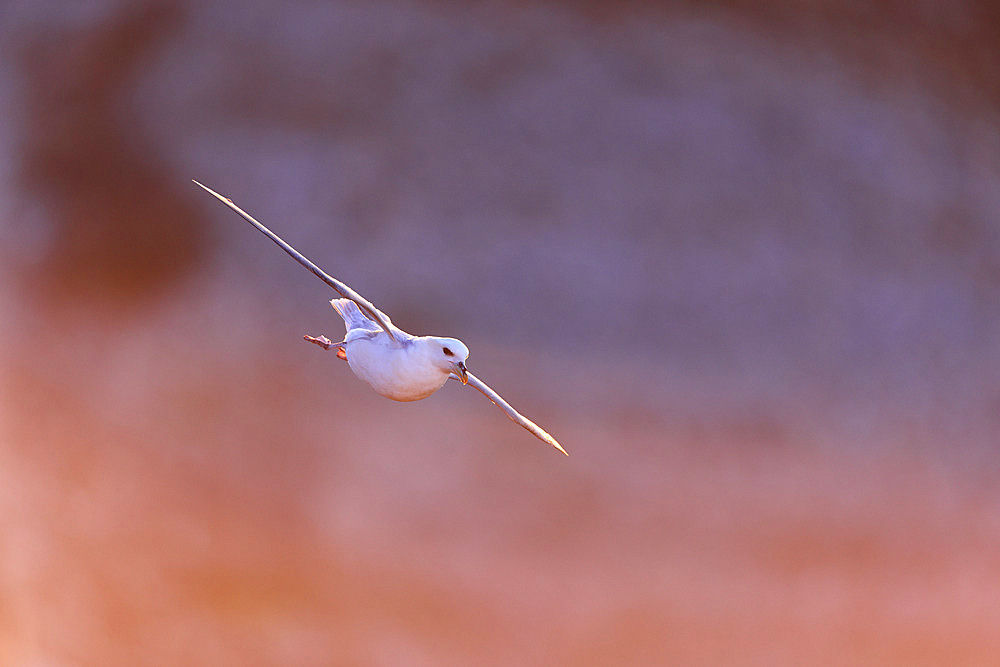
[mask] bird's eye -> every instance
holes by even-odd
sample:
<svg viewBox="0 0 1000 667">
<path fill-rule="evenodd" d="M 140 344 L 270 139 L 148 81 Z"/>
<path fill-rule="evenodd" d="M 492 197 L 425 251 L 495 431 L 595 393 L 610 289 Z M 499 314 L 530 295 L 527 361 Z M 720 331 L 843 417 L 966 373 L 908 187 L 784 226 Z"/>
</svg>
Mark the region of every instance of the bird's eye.
<svg viewBox="0 0 1000 667">
<path fill-rule="evenodd" d="M 452 351 L 447 347 L 443 347 L 443 353 L 447 356 L 454 356 Z"/>
</svg>

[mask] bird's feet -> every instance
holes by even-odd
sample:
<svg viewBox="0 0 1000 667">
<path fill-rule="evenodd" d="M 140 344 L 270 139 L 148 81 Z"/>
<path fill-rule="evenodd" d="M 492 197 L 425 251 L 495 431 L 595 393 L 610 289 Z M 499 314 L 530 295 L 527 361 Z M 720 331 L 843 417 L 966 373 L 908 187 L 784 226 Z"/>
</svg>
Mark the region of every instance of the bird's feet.
<svg viewBox="0 0 1000 667">
<path fill-rule="evenodd" d="M 315 344 L 327 350 L 331 349 L 335 344 L 326 337 L 327 336 L 322 335 L 318 337 L 313 337 L 308 335 L 304 335 L 303 338 L 307 341 Z"/>
<path fill-rule="evenodd" d="M 326 336 L 322 335 L 318 337 L 313 337 L 308 335 L 304 335 L 303 338 L 307 341 L 315 344 L 327 350 L 333 348 L 337 348 L 337 357 L 346 361 L 346 349 L 343 347 L 344 341 L 337 343 L 330 341 Z"/>
</svg>

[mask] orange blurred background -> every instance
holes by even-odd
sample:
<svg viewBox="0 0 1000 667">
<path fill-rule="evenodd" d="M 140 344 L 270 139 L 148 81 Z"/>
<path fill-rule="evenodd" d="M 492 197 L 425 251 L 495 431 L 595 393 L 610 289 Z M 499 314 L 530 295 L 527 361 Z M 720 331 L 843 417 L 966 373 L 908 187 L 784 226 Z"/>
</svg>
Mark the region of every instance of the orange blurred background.
<svg viewBox="0 0 1000 667">
<path fill-rule="evenodd" d="M 0 540 L 0 663 L 12 665 L 285 665 L 992 664 L 1000 653 L 1000 226 L 1000 9 L 996 3 L 718 2 L 113 2 L 12 2 L 0 11 Z M 191 183 L 193 177 L 222 192 L 390 314 L 404 330 L 460 337 L 471 347 L 470 368 L 567 446 L 568 460 L 515 426 L 481 396 L 454 383 L 427 400 L 403 405 L 377 397 L 341 363 L 300 336 L 342 333 L 329 289 Z"/>
</svg>

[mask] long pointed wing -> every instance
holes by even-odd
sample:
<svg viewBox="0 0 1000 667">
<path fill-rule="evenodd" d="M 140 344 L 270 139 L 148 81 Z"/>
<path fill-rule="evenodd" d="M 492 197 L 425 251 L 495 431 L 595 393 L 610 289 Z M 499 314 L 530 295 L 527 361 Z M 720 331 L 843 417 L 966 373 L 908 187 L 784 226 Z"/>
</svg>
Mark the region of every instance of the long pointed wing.
<svg viewBox="0 0 1000 667">
<path fill-rule="evenodd" d="M 482 393 L 497 406 L 503 410 L 512 421 L 524 428 L 540 439 L 568 456 L 568 452 L 550 435 L 543 429 L 519 413 L 493 390 L 472 373 L 468 373 L 468 384 Z"/>
<path fill-rule="evenodd" d="M 331 287 L 343 297 L 355 301 L 365 314 L 379 324 L 384 331 L 397 343 L 401 342 L 394 332 L 395 329 L 388 318 L 372 304 L 348 286 L 329 275 L 262 224 L 237 206 L 229 199 L 221 195 L 197 181 L 192 181 L 197 185 L 208 192 L 271 239 L 278 246 Z"/>
</svg>

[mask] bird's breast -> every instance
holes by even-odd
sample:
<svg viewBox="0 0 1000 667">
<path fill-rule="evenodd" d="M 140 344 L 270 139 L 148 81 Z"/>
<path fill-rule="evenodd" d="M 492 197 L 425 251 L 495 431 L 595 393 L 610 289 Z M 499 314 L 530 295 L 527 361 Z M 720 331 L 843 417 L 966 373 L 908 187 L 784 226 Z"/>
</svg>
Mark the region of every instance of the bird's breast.
<svg viewBox="0 0 1000 667">
<path fill-rule="evenodd" d="M 357 377 L 370 385 L 376 393 L 396 401 L 413 401 L 425 398 L 444 385 L 449 376 L 413 352 L 411 347 L 401 347 L 385 345 L 376 339 L 358 339 L 347 344 L 347 358 L 349 366 Z"/>
</svg>

